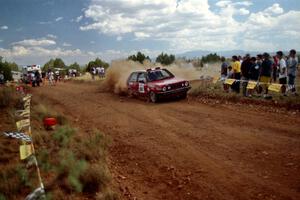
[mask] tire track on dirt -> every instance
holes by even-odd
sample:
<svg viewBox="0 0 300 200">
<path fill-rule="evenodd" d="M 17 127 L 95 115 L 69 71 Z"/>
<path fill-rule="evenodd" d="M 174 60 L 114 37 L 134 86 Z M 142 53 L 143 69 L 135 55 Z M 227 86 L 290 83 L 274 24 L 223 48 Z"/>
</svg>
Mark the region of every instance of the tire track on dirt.
<svg viewBox="0 0 300 200">
<path fill-rule="evenodd" d="M 280 114 L 249 112 L 234 106 L 228 109 L 221 106 L 215 107 L 186 101 L 165 103 L 155 105 L 137 100 L 122 98 L 109 93 L 101 93 L 96 85 L 67 83 L 47 90 L 35 90 L 35 94 L 44 96 L 54 103 L 56 108 L 70 115 L 75 125 L 88 131 L 95 127 L 111 136 L 114 141 L 110 151 L 111 155 L 111 168 L 124 199 L 132 199 L 136 197 L 140 199 L 267 199 L 273 198 L 282 199 L 300 199 L 299 165 L 300 159 L 299 119 Z M 291 167 L 286 167 L 286 163 L 293 163 Z M 228 117 L 224 118 L 225 112 Z"/>
</svg>

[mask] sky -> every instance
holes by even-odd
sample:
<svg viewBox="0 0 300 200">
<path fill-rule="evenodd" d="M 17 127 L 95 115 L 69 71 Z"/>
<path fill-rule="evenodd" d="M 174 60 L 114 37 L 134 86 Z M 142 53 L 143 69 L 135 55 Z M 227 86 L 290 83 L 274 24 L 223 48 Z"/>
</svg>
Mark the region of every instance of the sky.
<svg viewBox="0 0 300 200">
<path fill-rule="evenodd" d="M 51 58 L 61 57 L 67 64 L 75 62 L 85 65 L 88 61 L 98 57 L 108 62 L 114 59 L 124 58 L 139 51 L 153 57 L 162 52 L 178 54 L 188 51 L 201 50 L 217 51 L 232 50 L 259 51 L 273 51 L 295 49 L 300 50 L 300 0 L 294 0 L 165 0 L 0 0 L 0 55 L 6 60 L 15 62 L 20 65 L 43 64 Z"/>
</svg>

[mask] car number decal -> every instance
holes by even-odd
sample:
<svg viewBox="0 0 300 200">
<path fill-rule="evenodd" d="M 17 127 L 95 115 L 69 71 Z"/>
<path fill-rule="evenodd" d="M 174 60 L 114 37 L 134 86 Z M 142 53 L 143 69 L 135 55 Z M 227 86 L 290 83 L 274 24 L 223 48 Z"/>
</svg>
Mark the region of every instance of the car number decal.
<svg viewBox="0 0 300 200">
<path fill-rule="evenodd" d="M 140 83 L 139 84 L 139 92 L 141 93 L 145 93 L 144 86 L 146 84 Z"/>
</svg>

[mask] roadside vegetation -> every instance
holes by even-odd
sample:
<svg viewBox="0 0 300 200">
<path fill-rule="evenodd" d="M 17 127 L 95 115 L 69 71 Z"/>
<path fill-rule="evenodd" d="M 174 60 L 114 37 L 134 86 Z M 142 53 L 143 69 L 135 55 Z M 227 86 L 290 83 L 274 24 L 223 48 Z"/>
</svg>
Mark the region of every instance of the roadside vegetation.
<svg viewBox="0 0 300 200">
<path fill-rule="evenodd" d="M 83 199 L 110 200 L 117 199 L 117 195 L 111 189 L 111 175 L 107 163 L 107 150 L 111 140 L 99 130 L 95 130 L 89 133 L 84 133 L 80 130 L 73 128 L 64 115 L 54 110 L 51 105 L 42 97 L 38 99 L 34 97 L 31 109 L 31 115 L 33 139 L 36 150 L 36 154 L 41 171 L 47 197 L 47 199 Z M 38 187 L 37 178 L 34 167 L 28 167 L 28 162 L 19 160 L 19 141 L 1 136 L 0 137 L 0 200 L 7 200 L 22 199 Z M 6 100 L 2 102 L 0 107 L 1 113 L 0 121 L 1 131 L 8 130 L 15 130 L 13 112 L 18 106 L 18 96 L 15 91 L 9 88 L 0 88 L 0 100 L 5 94 Z M 46 117 L 55 117 L 58 122 L 55 130 L 46 131 L 43 126 L 43 119 Z"/>
<path fill-rule="evenodd" d="M 192 88 L 189 92 L 189 96 L 192 98 L 196 98 L 202 102 L 207 102 L 208 104 L 211 100 L 214 103 L 237 103 L 255 105 L 270 106 L 279 108 L 283 108 L 289 110 L 296 110 L 300 111 L 300 96 L 290 95 L 286 97 L 281 94 L 270 91 L 269 92 L 272 98 L 270 99 L 265 99 L 260 95 L 254 95 L 250 98 L 251 97 L 243 97 L 242 93 L 238 94 L 234 92 L 228 92 L 228 93 L 223 90 L 223 84 L 219 82 L 213 83 L 209 80 L 205 80 L 201 81 L 191 81 Z M 300 91 L 300 87 L 298 83 L 297 91 Z"/>
</svg>

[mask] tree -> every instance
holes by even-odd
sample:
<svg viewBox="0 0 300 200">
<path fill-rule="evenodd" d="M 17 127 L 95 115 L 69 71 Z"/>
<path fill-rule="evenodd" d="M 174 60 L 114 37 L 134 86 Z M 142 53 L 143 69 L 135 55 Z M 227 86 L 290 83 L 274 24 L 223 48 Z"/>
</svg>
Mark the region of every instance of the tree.
<svg viewBox="0 0 300 200">
<path fill-rule="evenodd" d="M 139 52 L 135 55 L 132 55 L 128 57 L 128 60 L 132 60 L 136 62 L 137 61 L 141 63 L 143 63 L 145 59 L 146 61 L 146 59 L 150 60 L 149 56 L 145 56 L 143 53 Z"/>
<path fill-rule="evenodd" d="M 102 59 L 97 58 L 93 61 L 91 61 L 87 64 L 86 69 L 87 72 L 90 72 L 93 67 L 95 68 L 100 67 L 104 67 L 106 70 L 109 66 L 109 64 L 104 61 L 100 60 Z"/>
<path fill-rule="evenodd" d="M 3 70 L 4 80 L 7 81 L 11 81 L 12 79 L 12 75 L 10 65 L 11 65 L 13 64 L 6 61 L 4 62 L 2 61 L 3 57 L 0 57 L 0 69 L 1 73 Z"/>
<path fill-rule="evenodd" d="M 219 56 L 215 53 L 213 54 L 211 53 L 205 56 L 201 56 L 203 57 L 201 59 L 202 63 L 206 63 L 217 62 L 221 60 L 221 57 Z"/>
<path fill-rule="evenodd" d="M 56 58 L 54 61 L 53 66 L 54 64 L 54 68 L 65 68 L 66 66 L 64 62 L 61 58 Z"/>
<path fill-rule="evenodd" d="M 81 71 L 80 65 L 76 62 L 75 62 L 69 66 L 68 69 L 76 69 L 78 72 Z"/>
<path fill-rule="evenodd" d="M 175 60 L 175 56 L 171 54 L 170 55 L 166 54 L 164 54 L 163 52 L 156 58 L 156 62 L 160 63 L 164 65 L 168 65 L 172 64 Z"/>
<path fill-rule="evenodd" d="M 44 64 L 43 71 L 48 71 L 49 69 L 58 68 L 65 68 L 66 66 L 64 62 L 61 58 L 56 58 L 55 60 L 51 58 L 48 62 Z"/>
</svg>

